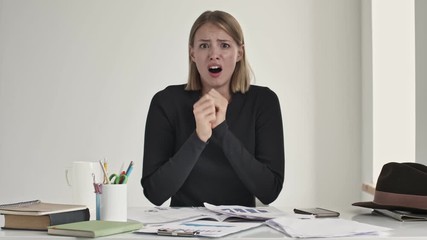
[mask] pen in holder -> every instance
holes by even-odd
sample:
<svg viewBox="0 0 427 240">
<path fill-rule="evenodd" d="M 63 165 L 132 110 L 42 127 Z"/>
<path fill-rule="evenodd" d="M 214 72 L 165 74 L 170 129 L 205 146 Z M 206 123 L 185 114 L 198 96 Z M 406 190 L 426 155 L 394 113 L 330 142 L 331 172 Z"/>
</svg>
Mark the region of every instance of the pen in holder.
<svg viewBox="0 0 427 240">
<path fill-rule="evenodd" d="M 95 174 L 92 173 L 93 179 L 93 183 L 95 191 L 96 197 L 96 220 L 100 220 L 100 194 L 102 194 L 102 184 L 96 183 L 95 180 Z"/>
</svg>

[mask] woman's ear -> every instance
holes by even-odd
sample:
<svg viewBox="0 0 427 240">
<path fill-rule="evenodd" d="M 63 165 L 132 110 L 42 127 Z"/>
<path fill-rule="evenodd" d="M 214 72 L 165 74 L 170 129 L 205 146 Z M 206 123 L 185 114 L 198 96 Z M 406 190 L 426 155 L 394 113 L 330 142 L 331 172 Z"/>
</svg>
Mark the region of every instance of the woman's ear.
<svg viewBox="0 0 427 240">
<path fill-rule="evenodd" d="M 194 52 L 193 48 L 190 46 L 189 47 L 189 54 L 191 61 L 195 62 L 193 61 L 195 61 Z"/>
<path fill-rule="evenodd" d="M 244 53 L 244 45 L 241 45 L 238 50 L 238 55 L 236 63 L 237 62 L 238 62 L 242 60 Z"/>
</svg>

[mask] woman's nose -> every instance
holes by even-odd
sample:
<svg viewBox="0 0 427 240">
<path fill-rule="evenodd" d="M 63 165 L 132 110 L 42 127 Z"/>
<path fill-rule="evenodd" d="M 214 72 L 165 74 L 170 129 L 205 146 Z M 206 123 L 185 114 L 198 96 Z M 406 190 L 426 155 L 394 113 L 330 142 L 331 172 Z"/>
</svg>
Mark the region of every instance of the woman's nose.
<svg viewBox="0 0 427 240">
<path fill-rule="evenodd" d="M 210 60 L 217 59 L 219 59 L 219 49 L 216 47 L 211 47 L 210 50 L 209 54 Z"/>
</svg>

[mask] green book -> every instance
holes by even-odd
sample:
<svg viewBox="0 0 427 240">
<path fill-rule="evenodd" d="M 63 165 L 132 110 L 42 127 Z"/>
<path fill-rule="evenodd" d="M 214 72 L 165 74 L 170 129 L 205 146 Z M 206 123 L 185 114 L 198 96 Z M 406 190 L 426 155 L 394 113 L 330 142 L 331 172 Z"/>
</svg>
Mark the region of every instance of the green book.
<svg viewBox="0 0 427 240">
<path fill-rule="evenodd" d="M 137 230 L 143 226 L 142 223 L 134 221 L 130 222 L 103 221 L 102 221 L 92 220 L 94 221 L 84 221 L 65 224 L 50 226 L 48 228 L 48 234 L 55 235 L 69 236 L 82 237 L 90 237 L 92 238 L 117 234 Z"/>
</svg>

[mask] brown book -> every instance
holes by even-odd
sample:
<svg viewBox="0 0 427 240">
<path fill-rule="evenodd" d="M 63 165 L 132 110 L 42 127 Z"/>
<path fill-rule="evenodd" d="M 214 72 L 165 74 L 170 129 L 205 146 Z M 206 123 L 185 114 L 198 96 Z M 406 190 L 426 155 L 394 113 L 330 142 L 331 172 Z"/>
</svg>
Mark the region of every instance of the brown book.
<svg viewBox="0 0 427 240">
<path fill-rule="evenodd" d="M 50 219 L 48 215 L 36 216 L 14 215 L 4 215 L 5 223 L 3 229 L 18 229 L 39 230 L 43 230 L 47 229 L 47 227 L 51 225 L 50 223 Z"/>
<path fill-rule="evenodd" d="M 0 205 L 0 214 L 4 215 L 4 225 L 3 229 L 37 230 L 47 231 L 47 226 L 83 221 L 88 221 L 90 217 L 89 209 L 86 206 L 80 205 L 58 204 L 54 203 L 45 203 L 38 200 L 34 201 L 24 202 L 19 203 Z"/>
<path fill-rule="evenodd" d="M 64 204 L 52 203 L 43 202 L 39 200 L 35 200 L 31 201 L 6 204 L 0 205 L 0 214 L 26 215 L 44 215 L 64 212 L 78 210 L 86 209 L 87 207 L 83 205 Z"/>
</svg>

